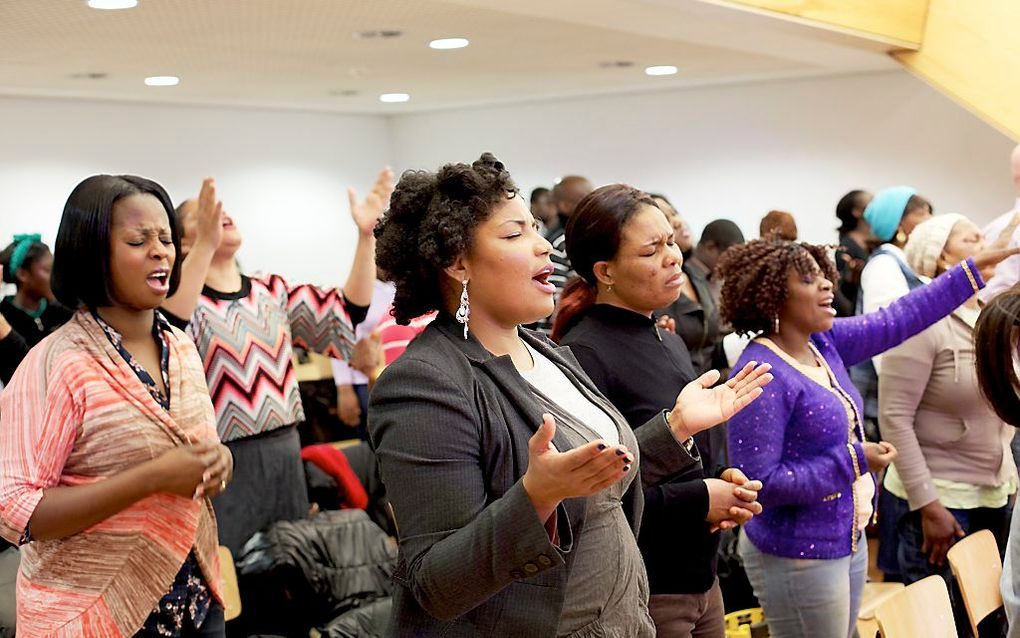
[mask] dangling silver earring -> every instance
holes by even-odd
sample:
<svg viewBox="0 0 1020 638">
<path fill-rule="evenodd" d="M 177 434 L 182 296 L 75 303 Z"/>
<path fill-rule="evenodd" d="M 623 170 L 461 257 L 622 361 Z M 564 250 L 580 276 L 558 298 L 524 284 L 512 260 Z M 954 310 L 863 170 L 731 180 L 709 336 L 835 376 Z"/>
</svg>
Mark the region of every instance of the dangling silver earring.
<svg viewBox="0 0 1020 638">
<path fill-rule="evenodd" d="M 777 315 L 774 320 L 774 334 L 778 334 L 779 333 L 780 325 L 780 321 L 778 315 Z"/>
<path fill-rule="evenodd" d="M 465 278 L 462 283 L 462 293 L 460 297 L 460 304 L 456 314 L 456 320 L 464 326 L 464 339 L 467 340 L 469 331 L 468 326 L 470 315 L 470 304 L 467 287 L 468 282 Z"/>
</svg>

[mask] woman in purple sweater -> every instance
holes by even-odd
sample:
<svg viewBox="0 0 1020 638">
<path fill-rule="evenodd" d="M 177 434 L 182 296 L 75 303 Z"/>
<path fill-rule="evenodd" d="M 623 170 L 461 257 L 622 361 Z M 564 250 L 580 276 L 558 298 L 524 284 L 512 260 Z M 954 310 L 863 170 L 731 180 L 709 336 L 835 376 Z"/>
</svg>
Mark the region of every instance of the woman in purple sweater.
<svg viewBox="0 0 1020 638">
<path fill-rule="evenodd" d="M 1000 251 L 971 258 L 877 313 L 837 320 L 832 305 L 836 270 L 824 247 L 773 240 L 759 240 L 729 249 L 719 264 L 723 281 L 721 315 L 737 332 L 758 335 L 744 352 L 734 370 L 750 360 L 770 363 L 777 374 L 760 399 L 729 421 L 730 463 L 764 484 L 759 496 L 765 512 L 747 524 L 739 548 L 750 581 L 763 607 L 772 638 L 842 638 L 852 635 L 867 569 L 867 550 L 862 531 L 871 515 L 875 483 L 870 473 L 888 465 L 897 452 L 890 444 L 863 441 L 861 397 L 848 378 L 847 367 L 886 351 L 945 317 L 985 285 L 978 270 L 1018 251 Z"/>
</svg>

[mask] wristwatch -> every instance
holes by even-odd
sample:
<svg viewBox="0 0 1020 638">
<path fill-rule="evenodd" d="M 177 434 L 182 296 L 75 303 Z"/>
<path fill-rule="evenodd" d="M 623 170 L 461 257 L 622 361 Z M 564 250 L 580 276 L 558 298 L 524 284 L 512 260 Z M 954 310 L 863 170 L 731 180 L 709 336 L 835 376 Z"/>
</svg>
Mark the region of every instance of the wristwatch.
<svg viewBox="0 0 1020 638">
<path fill-rule="evenodd" d="M 680 442 L 681 446 L 690 454 L 693 456 L 695 448 L 695 442 L 693 437 L 689 437 L 684 441 Z M 665 410 L 663 412 L 663 417 L 667 427 L 671 429 L 670 419 L 671 411 Z"/>
</svg>

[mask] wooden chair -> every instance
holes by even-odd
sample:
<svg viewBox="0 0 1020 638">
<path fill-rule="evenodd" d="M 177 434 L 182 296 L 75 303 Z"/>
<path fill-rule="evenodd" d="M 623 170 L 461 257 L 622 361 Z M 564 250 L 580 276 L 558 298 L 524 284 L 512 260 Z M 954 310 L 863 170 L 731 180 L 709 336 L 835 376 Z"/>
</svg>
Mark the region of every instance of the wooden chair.
<svg viewBox="0 0 1020 638">
<path fill-rule="evenodd" d="M 223 593 L 225 606 L 224 611 L 225 620 L 230 621 L 241 615 L 241 602 L 237 575 L 232 554 L 226 546 L 219 546 L 219 553 L 221 576 L 223 583 Z"/>
<path fill-rule="evenodd" d="M 944 580 L 939 576 L 931 576 L 908 586 L 882 603 L 875 611 L 875 617 L 883 638 L 958 638 L 949 593 Z"/>
<path fill-rule="evenodd" d="M 875 619 L 875 610 L 888 599 L 904 589 L 904 583 L 886 582 L 867 582 L 864 587 L 861 603 L 856 624 L 860 638 L 875 638 L 879 631 L 878 625 Z"/>
<path fill-rule="evenodd" d="M 998 547 L 993 533 L 989 530 L 982 530 L 964 538 L 952 546 L 947 555 L 951 569 L 960 589 L 974 635 L 978 635 L 977 626 L 983 619 L 1003 605 L 1000 588 L 1000 580 L 1002 573 L 1002 566 Z"/>
</svg>

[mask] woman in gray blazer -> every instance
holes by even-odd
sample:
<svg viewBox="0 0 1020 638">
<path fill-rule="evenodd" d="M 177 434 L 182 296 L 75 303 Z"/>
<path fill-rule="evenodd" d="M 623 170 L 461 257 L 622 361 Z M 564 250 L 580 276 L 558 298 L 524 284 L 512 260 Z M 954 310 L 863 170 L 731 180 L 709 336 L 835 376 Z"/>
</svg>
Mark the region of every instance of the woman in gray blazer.
<svg viewBox="0 0 1020 638">
<path fill-rule="evenodd" d="M 502 163 L 487 153 L 473 164 L 448 164 L 435 173 L 405 172 L 392 197 L 390 209 L 376 230 L 378 267 L 397 285 L 393 313 L 400 323 L 436 309 L 440 315 L 379 378 L 369 405 L 369 431 L 398 528 L 399 551 L 391 635 L 400 636 L 654 636 L 647 610 L 647 579 L 635 539 L 640 524 L 643 488 L 667 481 L 701 462 L 690 436 L 724 420 L 754 400 L 771 378 L 765 366 L 749 366 L 731 382 L 712 388 L 719 374 L 710 372 L 684 388 L 675 404 L 634 432 L 615 408 L 601 395 L 566 348 L 558 348 L 542 336 L 518 327 L 549 315 L 554 307 L 550 250 Z"/>
</svg>

